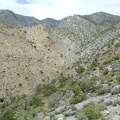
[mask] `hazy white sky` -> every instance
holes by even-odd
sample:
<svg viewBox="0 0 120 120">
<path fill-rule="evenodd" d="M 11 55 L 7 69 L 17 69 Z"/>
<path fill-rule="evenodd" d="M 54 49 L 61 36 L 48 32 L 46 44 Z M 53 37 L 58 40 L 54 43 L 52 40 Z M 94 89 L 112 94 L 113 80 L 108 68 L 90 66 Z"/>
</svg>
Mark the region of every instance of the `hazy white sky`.
<svg viewBox="0 0 120 120">
<path fill-rule="evenodd" d="M 102 11 L 118 15 L 120 15 L 120 0 L 0 0 L 0 9 L 8 9 L 14 11 L 16 13 L 28 16 L 33 16 L 39 19 L 43 19 L 48 17 L 57 19 L 61 19 L 67 16 L 73 15 L 76 14 L 82 15 L 89 14 L 96 12 L 98 12 Z"/>
</svg>

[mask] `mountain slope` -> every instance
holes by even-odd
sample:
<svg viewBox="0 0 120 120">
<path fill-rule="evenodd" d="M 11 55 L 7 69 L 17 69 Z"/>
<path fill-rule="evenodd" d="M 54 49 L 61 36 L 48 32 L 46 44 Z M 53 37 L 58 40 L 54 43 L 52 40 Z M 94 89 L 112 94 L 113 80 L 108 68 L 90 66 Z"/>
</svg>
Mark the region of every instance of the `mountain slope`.
<svg viewBox="0 0 120 120">
<path fill-rule="evenodd" d="M 114 15 L 108 13 L 102 12 L 96 12 L 98 13 L 94 13 L 90 15 L 86 15 L 82 16 L 85 17 L 85 18 L 94 22 L 99 25 L 108 25 L 109 26 L 117 24 L 119 21 L 120 23 L 120 16 Z"/>
<path fill-rule="evenodd" d="M 35 25 L 40 23 L 40 21 L 33 17 L 29 17 L 16 14 L 9 10 L 0 10 L 0 23 L 3 23 L 9 26 L 13 27 L 17 27 L 30 26 Z"/>
<path fill-rule="evenodd" d="M 39 24 L 45 24 L 51 27 L 56 27 L 59 23 L 61 21 L 50 18 L 48 18 L 41 20 L 39 20 L 33 17 L 24 16 L 22 15 L 16 14 L 13 12 L 9 10 L 0 10 L 0 23 L 3 23 L 7 25 L 8 26 L 12 27 L 19 28 L 27 26 L 31 26 Z"/>
<path fill-rule="evenodd" d="M 60 20 L 56 20 L 52 18 L 48 18 L 44 19 L 40 22 L 43 24 L 45 24 L 49 26 L 54 28 L 54 27 L 58 26 L 58 25 L 60 22 Z"/>
<path fill-rule="evenodd" d="M 51 81 L 54 77 L 54 75 L 56 75 L 62 72 L 65 68 L 66 65 L 66 67 L 71 63 L 71 59 L 69 59 L 69 56 L 65 58 L 66 57 L 62 56 L 62 52 L 59 52 L 56 47 L 56 49 L 53 49 L 53 44 L 55 44 L 56 38 L 57 37 L 53 37 L 48 31 L 50 30 L 45 26 L 44 25 L 40 25 L 32 27 L 16 29 L 16 28 L 13 29 L 8 27 L 4 25 L 1 25 L 0 36 L 0 46 L 1 44 L 0 51 L 1 58 L 0 60 L 1 64 L 0 66 L 1 70 L 1 74 L 0 81 L 3 83 L 0 85 L 2 89 L 0 93 L 0 96 L 14 96 L 17 94 L 21 95 L 24 94 L 32 94 L 34 90 L 34 87 L 43 82 L 44 83 Z M 23 84 L 20 88 L 19 84 Z M 4 91 L 4 87 L 8 89 Z M 6 92 L 7 95 L 3 94 Z M 10 70 L 11 71 L 13 72 L 11 74 Z M 69 63 L 66 62 L 69 61 Z"/>
<path fill-rule="evenodd" d="M 70 16 L 58 21 L 48 18 L 42 21 L 42 24 L 31 26 L 24 27 L 20 28 L 12 28 L 0 23 L 0 69 L 0 119 L 13 118 L 16 120 L 42 120 L 47 117 L 50 117 L 50 120 L 58 120 L 64 118 L 68 120 L 96 120 L 100 119 L 105 120 L 120 120 L 120 109 L 119 111 L 120 99 L 119 95 L 120 93 L 120 27 L 119 16 L 115 16 L 104 13 L 95 13 L 91 19 L 85 17 L 87 16 L 82 16 L 78 15 Z M 20 25 L 25 23 L 23 19 L 23 23 L 20 22 Z M 12 17 L 14 20 L 14 13 Z"/>
</svg>

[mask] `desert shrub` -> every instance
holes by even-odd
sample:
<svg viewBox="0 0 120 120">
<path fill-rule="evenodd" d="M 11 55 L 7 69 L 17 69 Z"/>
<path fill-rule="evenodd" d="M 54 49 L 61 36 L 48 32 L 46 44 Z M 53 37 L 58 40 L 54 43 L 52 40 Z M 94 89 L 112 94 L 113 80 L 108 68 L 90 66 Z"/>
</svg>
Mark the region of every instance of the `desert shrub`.
<svg viewBox="0 0 120 120">
<path fill-rule="evenodd" d="M 80 87 L 79 84 L 76 83 L 76 84 L 71 87 L 71 89 L 75 95 L 75 96 L 72 97 L 70 101 L 70 104 L 75 104 L 81 102 L 86 99 L 87 93 L 88 92 L 83 92 Z"/>
<path fill-rule="evenodd" d="M 79 61 L 75 62 L 74 62 L 72 67 L 74 68 L 75 67 L 80 66 L 81 62 Z"/>
<path fill-rule="evenodd" d="M 111 82 L 115 81 L 113 80 L 115 79 L 111 76 L 108 76 L 107 79 L 108 83 Z"/>
<path fill-rule="evenodd" d="M 44 73 L 41 69 L 40 72 L 41 74 L 45 74 Z"/>
<path fill-rule="evenodd" d="M 72 104 L 76 104 L 81 102 L 87 98 L 87 96 L 86 98 L 87 94 L 82 92 L 80 92 L 79 95 L 73 96 L 70 101 L 69 103 Z"/>
<path fill-rule="evenodd" d="M 82 109 L 80 112 L 80 113 L 77 117 L 77 120 L 82 120 L 84 119 L 79 119 L 81 118 L 80 115 L 81 113 L 85 116 L 83 117 L 86 118 L 85 120 L 105 120 L 102 114 L 101 115 L 101 110 L 102 112 L 105 108 L 105 106 L 104 108 L 102 104 L 102 106 L 97 104 L 93 102 L 91 102 L 84 107 Z"/>
<path fill-rule="evenodd" d="M 105 69 L 105 71 L 104 69 L 102 73 L 104 74 L 102 75 L 107 75 L 109 71 L 107 70 L 109 69 Z"/>
<path fill-rule="evenodd" d="M 57 79 L 60 85 L 59 84 L 59 88 L 63 88 L 68 82 L 70 78 L 68 77 L 63 76 L 63 73 L 61 73 L 61 75 L 57 78 L 59 79 Z"/>
<path fill-rule="evenodd" d="M 59 107 L 59 100 L 56 100 L 53 105 L 55 109 L 56 108 Z"/>
<path fill-rule="evenodd" d="M 99 65 L 98 60 L 98 56 L 96 56 L 94 60 L 92 62 L 91 67 L 92 69 L 98 66 Z"/>
<path fill-rule="evenodd" d="M 77 120 L 88 120 L 87 116 L 83 113 L 81 111 L 77 116 Z"/>
<path fill-rule="evenodd" d="M 45 106 L 44 113 L 44 117 L 47 117 L 49 112 L 49 105 L 48 100 L 49 99 L 45 98 Z"/>
<path fill-rule="evenodd" d="M 102 66 L 99 66 L 99 70 L 102 70 L 103 69 Z"/>
<path fill-rule="evenodd" d="M 10 111 L 8 111 L 10 110 L 6 111 L 2 117 L 1 116 L 0 120 L 17 120 L 14 118 L 14 114 Z"/>
<path fill-rule="evenodd" d="M 88 93 L 91 92 L 91 93 L 97 91 L 96 87 L 97 89 L 96 83 L 97 77 L 95 76 L 89 79 L 90 78 L 87 78 L 79 80 L 73 85 L 71 86 L 71 90 L 72 90 L 75 96 L 72 98 L 71 97 L 70 104 L 75 104 L 80 102 L 86 99 Z"/>
<path fill-rule="evenodd" d="M 3 103 L 4 102 L 4 98 L 0 98 L 0 102 Z"/>
<path fill-rule="evenodd" d="M 23 120 L 34 120 L 33 115 L 29 110 L 25 115 L 24 118 L 20 119 Z"/>
<path fill-rule="evenodd" d="M 119 60 L 120 58 L 120 57 L 116 55 L 114 58 L 114 60 Z"/>
<path fill-rule="evenodd" d="M 57 89 L 55 85 L 56 84 L 50 83 L 48 84 L 39 84 L 36 88 L 36 94 L 42 94 L 44 96 L 49 96 L 53 93 L 57 91 Z"/>
<path fill-rule="evenodd" d="M 34 97 L 33 102 L 34 109 L 35 108 L 39 106 L 41 106 L 42 102 L 42 100 L 40 98 Z"/>
<path fill-rule="evenodd" d="M 63 58 L 63 54 L 60 54 L 60 57 Z"/>
<path fill-rule="evenodd" d="M 79 74 L 83 73 L 85 70 L 85 68 L 81 66 L 77 66 L 77 68 L 75 68 L 75 71 Z"/>
<path fill-rule="evenodd" d="M 20 86 L 18 87 L 22 87 L 22 83 L 17 84 Z"/>
<path fill-rule="evenodd" d="M 105 92 L 105 88 L 102 86 L 100 86 L 97 93 L 99 94 L 97 95 L 103 95 Z"/>
<path fill-rule="evenodd" d="M 103 62 L 103 65 L 105 65 L 110 63 L 114 60 L 112 59 L 108 60 L 107 60 Z"/>
<path fill-rule="evenodd" d="M 26 29 L 25 31 L 24 29 L 24 33 L 27 33 Z"/>
<path fill-rule="evenodd" d="M 116 48 L 120 46 L 120 43 L 116 43 L 115 45 L 115 49 Z"/>
<path fill-rule="evenodd" d="M 75 68 L 73 69 L 77 72 L 76 73 L 80 74 L 84 72 L 85 70 L 86 69 L 82 66 L 81 65 L 82 62 L 79 58 L 79 61 L 74 62 L 72 66 L 72 68 Z"/>
<path fill-rule="evenodd" d="M 96 83 L 97 77 L 93 77 L 90 79 L 86 78 L 86 79 L 78 81 L 77 84 L 78 84 L 80 89 L 84 92 L 94 92 L 96 87 Z"/>
<path fill-rule="evenodd" d="M 120 84 L 120 77 L 119 75 L 116 79 L 119 84 Z"/>
<path fill-rule="evenodd" d="M 71 89 L 75 95 L 80 95 L 78 94 L 82 91 L 81 90 L 78 84 L 77 83 L 75 84 L 72 86 L 71 85 Z"/>
</svg>

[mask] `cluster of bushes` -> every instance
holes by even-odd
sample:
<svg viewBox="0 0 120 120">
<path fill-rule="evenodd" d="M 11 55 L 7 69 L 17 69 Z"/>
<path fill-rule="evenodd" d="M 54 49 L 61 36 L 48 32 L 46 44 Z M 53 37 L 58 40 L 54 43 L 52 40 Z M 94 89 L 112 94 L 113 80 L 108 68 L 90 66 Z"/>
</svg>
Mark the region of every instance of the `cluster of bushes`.
<svg viewBox="0 0 120 120">
<path fill-rule="evenodd" d="M 115 45 L 115 49 L 116 48 L 120 46 L 120 43 L 116 43 Z"/>
<path fill-rule="evenodd" d="M 105 61 L 104 60 L 103 65 L 105 65 L 110 63 L 114 60 L 112 59 L 110 59 Z"/>
<path fill-rule="evenodd" d="M 120 58 L 117 54 L 116 56 L 115 56 L 111 59 L 104 61 L 103 65 L 105 65 L 110 63 L 115 60 L 119 60 Z"/>
<path fill-rule="evenodd" d="M 73 96 L 69 102 L 71 104 L 76 104 L 81 102 L 86 99 L 86 95 L 88 94 L 81 92 L 77 95 Z"/>
<path fill-rule="evenodd" d="M 106 93 L 106 90 L 104 86 L 102 85 L 97 84 L 99 85 L 95 84 L 97 83 L 97 79 L 99 79 L 95 76 L 91 78 L 90 79 L 86 78 L 79 80 L 72 86 L 71 87 L 72 92 L 73 90 L 74 96 L 71 98 L 70 103 L 71 104 L 76 104 L 80 102 L 81 102 L 87 98 L 87 94 L 90 93 L 95 93 L 99 95 L 102 95 Z"/>
<path fill-rule="evenodd" d="M 6 111 L 2 117 L 1 116 L 0 120 L 16 120 L 14 117 L 14 113 L 13 115 L 12 111 L 8 111 L 10 110 Z"/>
<path fill-rule="evenodd" d="M 37 106 L 42 106 L 42 98 L 34 97 L 33 100 L 33 104 L 32 102 L 29 104 L 32 104 L 34 108 L 39 107 Z"/>
<path fill-rule="evenodd" d="M 102 71 L 103 75 L 107 75 L 109 71 L 107 70 L 109 69 L 106 69 Z"/>
<path fill-rule="evenodd" d="M 120 77 L 119 75 L 116 79 L 119 84 L 120 84 Z"/>
<path fill-rule="evenodd" d="M 84 72 L 85 70 L 86 69 L 82 66 L 81 65 L 80 61 L 78 61 L 74 63 L 73 64 L 72 68 L 74 68 L 76 72 L 76 73 L 80 74 Z"/>
<path fill-rule="evenodd" d="M 56 84 L 50 83 L 48 84 L 39 84 L 36 88 L 36 94 L 42 94 L 42 95 L 47 97 L 48 96 L 49 96 L 57 91 L 57 89 L 55 85 Z"/>
<path fill-rule="evenodd" d="M 114 55 L 114 60 L 119 60 L 120 58 L 117 54 L 115 57 Z"/>
<path fill-rule="evenodd" d="M 79 67 L 75 68 L 75 71 L 79 74 L 83 73 L 85 70 L 85 68 L 81 66 L 77 66 Z"/>
<path fill-rule="evenodd" d="M 97 104 L 93 102 L 91 102 L 84 107 L 82 109 L 78 115 L 77 118 L 77 120 L 105 120 L 105 119 L 101 113 L 101 111 L 105 110 L 106 108 L 107 107 L 103 104 Z"/>
<path fill-rule="evenodd" d="M 57 80 L 59 83 L 59 88 L 63 88 L 68 82 L 70 78 L 68 77 L 66 77 L 61 74 L 61 76 L 59 76 Z"/>
<path fill-rule="evenodd" d="M 102 95 L 105 94 L 106 90 L 104 86 L 103 88 L 103 85 L 98 85 L 96 88 L 97 93 L 98 95 Z"/>
<path fill-rule="evenodd" d="M 97 78 L 95 77 L 90 78 L 92 79 L 86 79 L 77 81 L 71 88 L 71 89 L 75 95 L 75 96 L 71 98 L 70 103 L 71 104 L 75 104 L 80 102 L 86 99 L 87 98 L 87 94 L 88 92 L 92 92 L 96 91 L 96 82 Z"/>
<path fill-rule="evenodd" d="M 91 65 L 91 68 L 94 69 L 96 68 L 94 67 L 97 67 L 99 65 L 98 60 L 98 56 L 96 56 Z"/>
</svg>

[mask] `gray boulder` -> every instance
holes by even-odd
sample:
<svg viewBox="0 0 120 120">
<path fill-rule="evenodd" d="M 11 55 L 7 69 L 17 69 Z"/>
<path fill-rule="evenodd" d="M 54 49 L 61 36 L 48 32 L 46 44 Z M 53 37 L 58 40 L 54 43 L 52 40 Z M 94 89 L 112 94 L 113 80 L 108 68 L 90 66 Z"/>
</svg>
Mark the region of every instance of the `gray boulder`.
<svg viewBox="0 0 120 120">
<path fill-rule="evenodd" d="M 112 105 L 115 106 L 118 104 L 120 104 L 120 98 L 114 98 L 112 101 Z"/>
<path fill-rule="evenodd" d="M 43 120 L 44 118 L 44 114 L 42 113 L 37 113 L 36 118 L 35 116 L 35 120 Z"/>
<path fill-rule="evenodd" d="M 115 94 L 119 94 L 120 92 L 120 85 L 117 85 L 116 87 L 115 85 L 111 91 L 111 94 L 114 95 Z"/>
</svg>

